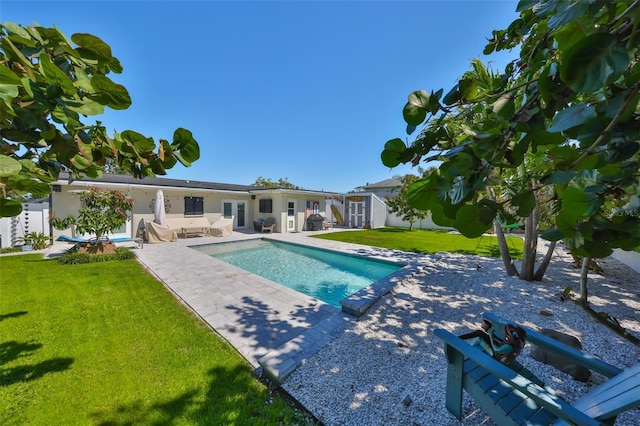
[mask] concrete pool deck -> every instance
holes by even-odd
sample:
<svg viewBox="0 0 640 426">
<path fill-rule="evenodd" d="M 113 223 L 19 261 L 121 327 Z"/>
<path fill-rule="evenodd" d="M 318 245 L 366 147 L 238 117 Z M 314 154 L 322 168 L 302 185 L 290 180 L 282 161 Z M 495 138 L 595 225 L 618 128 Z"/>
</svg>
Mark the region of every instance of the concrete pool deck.
<svg viewBox="0 0 640 426">
<path fill-rule="evenodd" d="M 256 369 L 262 368 L 262 372 L 270 379 L 280 383 L 305 359 L 316 352 L 342 332 L 346 326 L 357 318 L 323 302 L 213 258 L 189 247 L 201 245 L 260 238 L 264 238 L 307 245 L 347 253 L 363 255 L 408 263 L 412 260 L 405 253 L 313 238 L 308 238 L 323 231 L 289 234 L 264 234 L 235 232 L 228 237 L 203 237 L 180 239 L 176 242 L 157 244 L 145 244 L 143 249 L 135 250 L 140 262 L 157 278 L 183 303 L 226 340 Z M 410 265 L 378 284 L 376 288 L 367 290 L 353 302 L 367 308 L 411 271 Z"/>
</svg>

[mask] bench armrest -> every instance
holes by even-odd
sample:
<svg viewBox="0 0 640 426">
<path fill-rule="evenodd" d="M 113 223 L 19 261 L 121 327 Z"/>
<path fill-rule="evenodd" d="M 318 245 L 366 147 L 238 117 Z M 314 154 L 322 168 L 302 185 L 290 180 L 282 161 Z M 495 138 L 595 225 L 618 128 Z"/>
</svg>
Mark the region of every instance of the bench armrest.
<svg viewBox="0 0 640 426">
<path fill-rule="evenodd" d="M 519 374 L 507 366 L 494 359 L 478 348 L 473 346 L 449 332 L 443 329 L 436 329 L 434 333 L 438 337 L 444 341 L 446 346 L 446 352 L 453 350 L 460 353 L 466 358 L 471 359 L 493 374 L 500 378 L 531 398 L 538 404 L 559 418 L 575 424 L 586 425 L 599 425 L 601 423 L 575 408 L 559 397 L 550 393 L 545 389 Z"/>
<path fill-rule="evenodd" d="M 585 353 L 549 337 L 543 335 L 529 328 L 519 325 L 526 331 L 527 335 L 526 339 L 527 341 L 544 349 L 564 356 L 572 360 L 571 361 L 602 374 L 609 378 L 620 374 L 623 370 L 617 367 L 611 365 L 591 355 Z M 496 329 L 501 330 L 505 324 L 512 322 L 491 313 L 484 313 L 483 317 L 492 323 Z"/>
</svg>

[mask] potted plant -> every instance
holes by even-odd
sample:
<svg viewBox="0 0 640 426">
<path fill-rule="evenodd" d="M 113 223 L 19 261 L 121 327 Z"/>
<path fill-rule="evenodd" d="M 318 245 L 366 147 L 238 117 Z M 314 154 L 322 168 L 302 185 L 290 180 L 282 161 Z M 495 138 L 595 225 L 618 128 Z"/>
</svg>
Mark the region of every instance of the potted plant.
<svg viewBox="0 0 640 426">
<path fill-rule="evenodd" d="M 49 222 L 57 229 L 65 229 L 72 225 L 76 227 L 78 233 L 92 235 L 88 243 L 80 245 L 79 251 L 94 254 L 103 254 L 115 252 L 115 245 L 109 241 L 108 234 L 124 225 L 128 218 L 128 212 L 132 210 L 134 202 L 121 191 L 113 190 L 102 190 L 92 186 L 87 191 L 81 192 L 79 196 L 82 204 L 77 217 L 70 215 L 63 219 L 52 216 Z"/>
<path fill-rule="evenodd" d="M 22 245 L 21 246 L 22 251 L 41 250 L 45 248 L 50 238 L 43 233 L 34 231 L 27 234 L 22 237 L 15 240 L 14 244 Z"/>
</svg>

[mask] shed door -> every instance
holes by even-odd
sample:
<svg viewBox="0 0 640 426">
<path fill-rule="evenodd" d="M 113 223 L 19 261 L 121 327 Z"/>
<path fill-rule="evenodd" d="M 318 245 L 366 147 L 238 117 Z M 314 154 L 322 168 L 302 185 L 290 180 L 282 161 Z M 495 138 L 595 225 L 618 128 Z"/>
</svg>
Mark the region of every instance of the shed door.
<svg viewBox="0 0 640 426">
<path fill-rule="evenodd" d="M 351 227 L 360 228 L 364 227 L 364 218 L 365 202 L 349 202 L 349 223 Z"/>
</svg>

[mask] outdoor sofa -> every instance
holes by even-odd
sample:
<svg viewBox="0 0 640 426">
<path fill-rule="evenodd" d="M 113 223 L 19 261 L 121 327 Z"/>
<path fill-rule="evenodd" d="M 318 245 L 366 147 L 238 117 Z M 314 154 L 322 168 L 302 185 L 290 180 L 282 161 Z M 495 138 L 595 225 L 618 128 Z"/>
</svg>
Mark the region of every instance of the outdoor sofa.
<svg viewBox="0 0 640 426">
<path fill-rule="evenodd" d="M 229 218 L 221 218 L 212 224 L 209 221 L 206 217 L 184 217 L 182 218 L 167 218 L 167 227 L 164 227 L 154 222 L 147 222 L 145 229 L 145 239 L 150 243 L 157 243 L 175 241 L 179 238 L 184 238 L 196 236 L 226 236 L 231 235 L 233 228 L 233 217 Z"/>
</svg>

